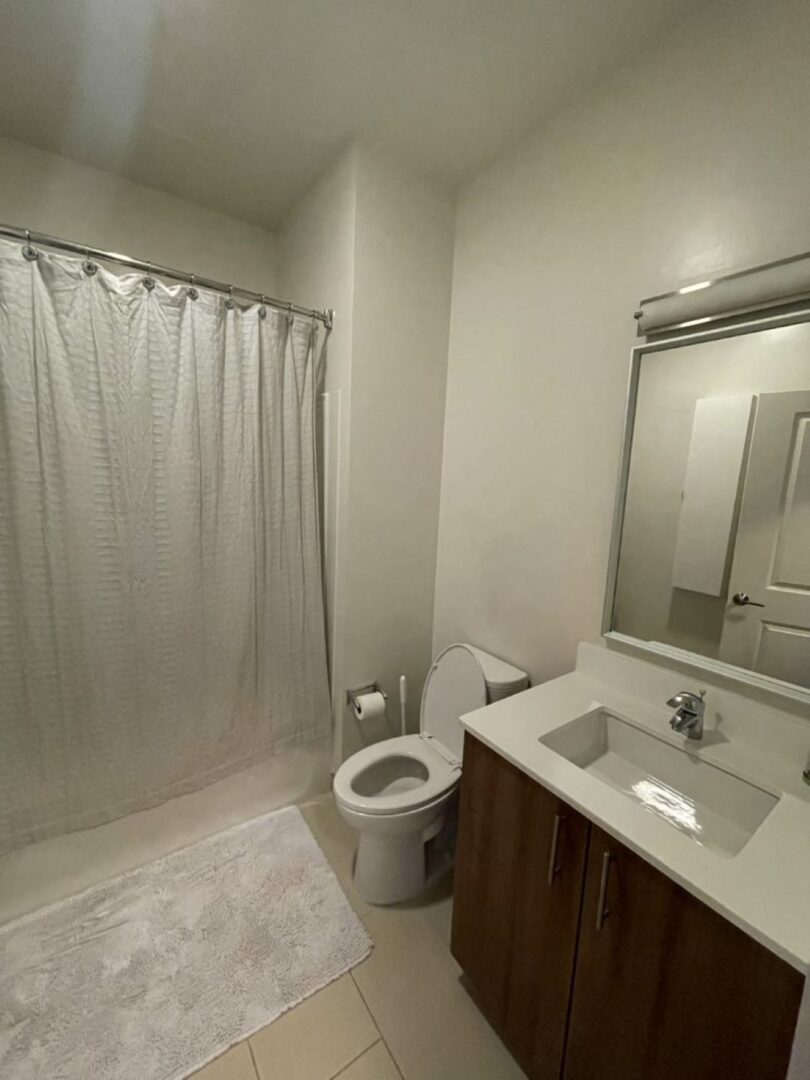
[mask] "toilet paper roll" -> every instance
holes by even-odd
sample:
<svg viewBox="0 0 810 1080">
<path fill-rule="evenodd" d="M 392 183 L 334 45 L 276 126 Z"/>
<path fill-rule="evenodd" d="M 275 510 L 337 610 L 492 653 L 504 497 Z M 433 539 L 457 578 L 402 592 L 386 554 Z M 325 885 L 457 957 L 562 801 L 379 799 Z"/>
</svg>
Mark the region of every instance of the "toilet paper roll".
<svg viewBox="0 0 810 1080">
<path fill-rule="evenodd" d="M 386 703 L 385 698 L 381 692 L 377 691 L 358 695 L 355 700 L 354 711 L 357 719 L 361 721 L 374 720 L 385 716 Z"/>
</svg>

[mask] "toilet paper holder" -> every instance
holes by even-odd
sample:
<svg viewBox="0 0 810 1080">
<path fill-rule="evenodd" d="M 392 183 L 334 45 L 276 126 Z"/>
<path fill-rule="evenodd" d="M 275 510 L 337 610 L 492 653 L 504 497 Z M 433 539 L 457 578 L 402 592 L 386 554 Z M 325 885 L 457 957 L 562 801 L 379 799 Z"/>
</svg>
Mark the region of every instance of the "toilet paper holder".
<svg viewBox="0 0 810 1080">
<path fill-rule="evenodd" d="M 355 709 L 359 708 L 357 699 L 362 695 L 379 692 L 387 702 L 388 695 L 377 682 L 374 682 L 355 688 L 347 690 L 346 697 L 346 704 Z"/>
</svg>

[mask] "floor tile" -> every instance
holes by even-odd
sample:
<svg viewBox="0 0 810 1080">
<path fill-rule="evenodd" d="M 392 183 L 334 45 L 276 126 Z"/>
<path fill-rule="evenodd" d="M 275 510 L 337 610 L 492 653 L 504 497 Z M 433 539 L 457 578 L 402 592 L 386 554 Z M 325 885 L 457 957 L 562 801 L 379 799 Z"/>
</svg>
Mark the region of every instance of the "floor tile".
<svg viewBox="0 0 810 1080">
<path fill-rule="evenodd" d="M 451 873 L 425 898 L 424 914 L 436 931 L 444 944 L 449 950 L 451 937 L 453 902 L 453 880 Z"/>
<path fill-rule="evenodd" d="M 342 821 L 331 798 L 324 798 L 300 808 L 375 943 L 371 956 L 351 972 L 396 1063 L 406 1080 L 457 1080 L 462 1077 L 492 1080 L 516 1080 L 524 1076 L 460 983 L 461 970 L 444 943 L 448 935 L 451 906 L 448 883 L 417 901 L 386 908 L 364 903 L 354 891 L 350 878 L 355 841 L 353 831 Z"/>
<path fill-rule="evenodd" d="M 246 1041 L 237 1045 L 193 1075 L 189 1080 L 256 1080 L 256 1075 L 250 1050 Z"/>
<path fill-rule="evenodd" d="M 299 805 L 299 809 L 307 822 L 330 863 L 334 871 L 346 890 L 350 900 L 363 906 L 351 885 L 354 855 L 356 847 L 356 833 L 340 816 L 332 796 L 328 795 Z"/>
<path fill-rule="evenodd" d="M 524 1076 L 460 983 L 460 969 L 425 918 L 420 925 L 406 920 L 398 924 L 372 918 L 366 920 L 376 945 L 371 957 L 353 971 L 353 976 L 398 1066 L 407 1080 L 456 1080 L 461 1077 L 513 1080 Z"/>
<path fill-rule="evenodd" d="M 401 1075 L 383 1042 L 381 1040 L 339 1074 L 336 1080 L 401 1080 Z"/>
<path fill-rule="evenodd" d="M 430 908 L 426 914 L 445 946 L 449 948 L 451 939 L 453 904 L 453 897 L 449 896 L 438 902 Z"/>
<path fill-rule="evenodd" d="M 380 1036 L 350 975 L 344 975 L 249 1039 L 260 1080 L 328 1080 L 370 1047 Z"/>
</svg>

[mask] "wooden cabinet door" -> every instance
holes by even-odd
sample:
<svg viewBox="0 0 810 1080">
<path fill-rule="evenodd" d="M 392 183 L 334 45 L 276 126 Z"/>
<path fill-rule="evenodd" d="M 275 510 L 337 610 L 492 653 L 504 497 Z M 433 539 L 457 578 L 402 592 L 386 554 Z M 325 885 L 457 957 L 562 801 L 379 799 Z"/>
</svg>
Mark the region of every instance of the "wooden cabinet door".
<svg viewBox="0 0 810 1080">
<path fill-rule="evenodd" d="M 546 790 L 470 735 L 465 738 L 456 865 L 452 950 L 472 984 L 478 1003 L 532 1080 L 558 1080 L 564 1043 L 588 832 L 587 822 Z"/>
<path fill-rule="evenodd" d="M 502 1031 L 506 1013 L 506 991 L 511 951 L 513 916 L 516 898 L 526 791 L 523 774 L 479 741 L 465 734 L 457 840 L 451 950 L 472 984 L 479 1004 L 491 1022 Z"/>
<path fill-rule="evenodd" d="M 590 823 L 560 800 L 527 776 L 526 811 L 522 832 L 523 840 L 515 900 L 513 935 L 506 991 L 506 1018 L 503 1031 L 504 1040 L 531 1080 L 559 1080 L 565 1043 L 566 1027 L 572 983 Z"/>
<path fill-rule="evenodd" d="M 785 1080 L 803 981 L 799 973 L 638 857 L 592 825 L 564 1072 L 567 1080 Z"/>
</svg>

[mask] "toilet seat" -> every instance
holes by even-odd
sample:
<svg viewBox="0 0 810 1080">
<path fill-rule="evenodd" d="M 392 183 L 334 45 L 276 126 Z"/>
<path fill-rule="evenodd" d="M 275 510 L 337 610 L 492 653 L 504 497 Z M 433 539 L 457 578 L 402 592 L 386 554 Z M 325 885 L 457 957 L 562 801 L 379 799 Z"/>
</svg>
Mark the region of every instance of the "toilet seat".
<svg viewBox="0 0 810 1080">
<path fill-rule="evenodd" d="M 446 647 L 435 659 L 426 678 L 420 708 L 420 733 L 387 739 L 360 750 L 340 766 L 334 778 L 333 789 L 337 801 L 348 811 L 384 818 L 411 814 L 450 795 L 460 779 L 464 735 L 459 716 L 487 704 L 487 686 L 479 658 L 468 645 L 458 644 Z"/>
<path fill-rule="evenodd" d="M 360 750 L 339 767 L 334 778 L 333 791 L 338 802 L 357 812 L 373 815 L 395 815 L 417 810 L 451 792 L 459 780 L 461 771 L 460 762 L 453 764 L 453 756 L 432 744 L 435 740 L 425 735 L 408 735 L 385 740 Z M 421 765 L 427 774 L 421 781 L 404 767 L 399 772 L 417 780 L 409 789 L 379 794 L 361 794 L 354 785 L 373 767 L 388 761 L 391 765 L 391 777 L 396 778 L 397 768 L 395 763 L 397 758 Z"/>
</svg>

